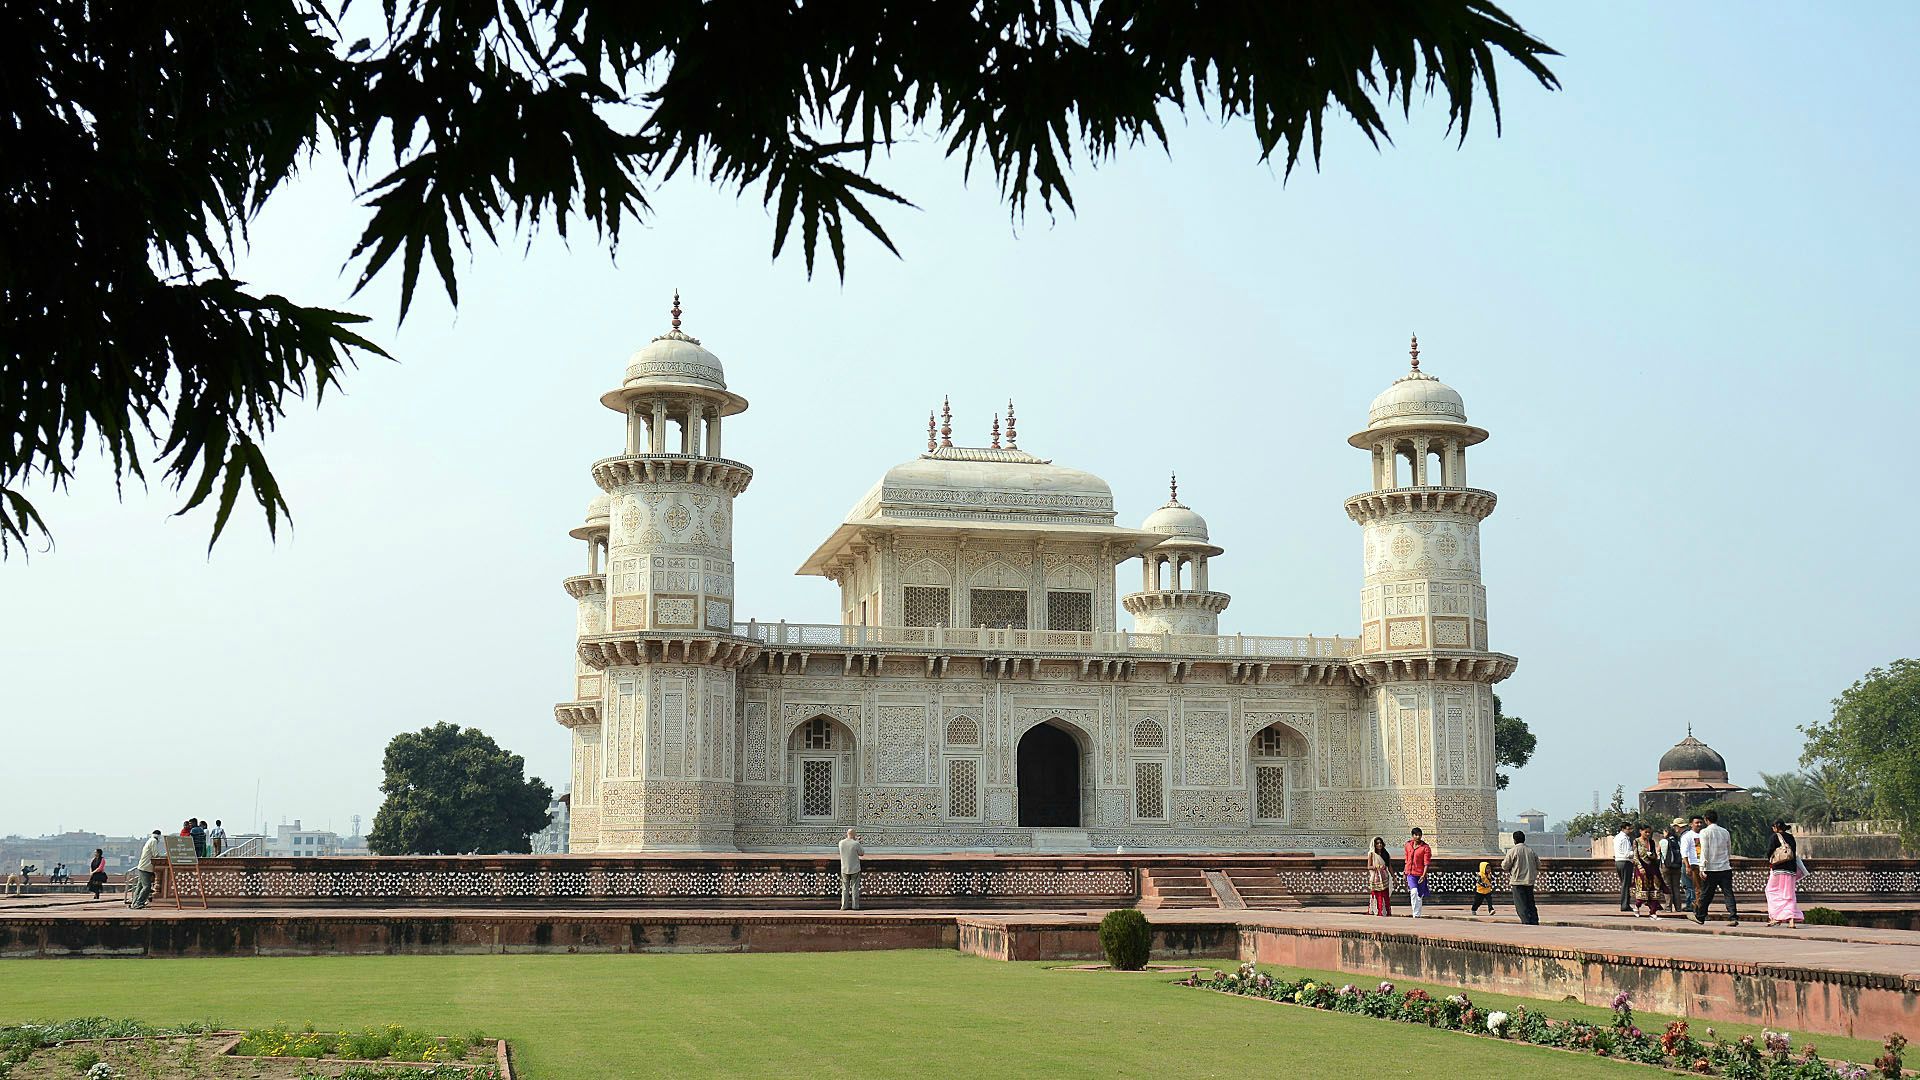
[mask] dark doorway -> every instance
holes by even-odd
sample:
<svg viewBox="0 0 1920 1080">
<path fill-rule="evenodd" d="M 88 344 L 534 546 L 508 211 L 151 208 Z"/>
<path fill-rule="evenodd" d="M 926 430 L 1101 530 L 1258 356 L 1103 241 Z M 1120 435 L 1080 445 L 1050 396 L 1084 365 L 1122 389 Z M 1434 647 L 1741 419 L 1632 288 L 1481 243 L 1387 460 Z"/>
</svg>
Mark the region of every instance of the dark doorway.
<svg viewBox="0 0 1920 1080">
<path fill-rule="evenodd" d="M 1019 804 L 1018 823 L 1021 827 L 1055 827 L 1076 828 L 1080 827 L 1080 749 L 1073 737 L 1058 727 L 1043 723 L 1027 731 L 1018 744 L 1017 784 Z"/>
</svg>

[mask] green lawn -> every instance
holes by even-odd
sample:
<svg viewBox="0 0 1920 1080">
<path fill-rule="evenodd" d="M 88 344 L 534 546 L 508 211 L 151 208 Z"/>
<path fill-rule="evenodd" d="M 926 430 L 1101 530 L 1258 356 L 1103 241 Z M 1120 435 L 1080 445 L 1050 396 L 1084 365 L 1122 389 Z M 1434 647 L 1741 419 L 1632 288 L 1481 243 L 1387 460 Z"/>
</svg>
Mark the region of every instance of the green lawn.
<svg viewBox="0 0 1920 1080">
<path fill-rule="evenodd" d="M 510 1038 L 528 1080 L 648 1076 L 1026 1077 L 1483 1076 L 1550 1078 L 1646 1076 L 1642 1067 L 1371 1019 L 1297 1009 L 1174 986 L 1168 976 L 1079 973 L 929 950 L 822 954 L 421 956 L 19 961 L 6 963 L 0 983 L 0 1023 L 96 1014 L 161 1022 L 212 1019 L 243 1027 L 285 1022 L 337 1029 L 396 1022 L 424 1029 Z"/>
</svg>

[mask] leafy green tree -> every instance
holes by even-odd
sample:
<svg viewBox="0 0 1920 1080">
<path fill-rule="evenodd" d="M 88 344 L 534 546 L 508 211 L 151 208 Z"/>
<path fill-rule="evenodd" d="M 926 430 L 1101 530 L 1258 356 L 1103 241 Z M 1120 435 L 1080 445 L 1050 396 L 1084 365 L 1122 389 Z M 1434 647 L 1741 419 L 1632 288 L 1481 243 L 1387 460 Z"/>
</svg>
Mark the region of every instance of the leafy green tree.
<svg viewBox="0 0 1920 1080">
<path fill-rule="evenodd" d="M 1621 823 L 1634 820 L 1635 814 L 1626 807 L 1624 786 L 1617 786 L 1607 807 L 1598 812 L 1578 814 L 1563 823 L 1562 829 L 1568 837 L 1583 836 L 1594 838 L 1606 836 L 1616 831 Z"/>
<path fill-rule="evenodd" d="M 386 855 L 411 854 L 528 853 L 530 834 L 546 826 L 552 790 L 544 781 L 525 778 L 523 757 L 503 751 L 493 739 L 477 729 L 441 722 L 416 732 L 399 733 L 390 741 L 384 755 L 384 802 L 376 814 L 367 840 L 372 853 Z"/>
<path fill-rule="evenodd" d="M 0 252 L 0 287 L 8 347 L 0 353 L 0 556 L 48 529 L 23 487 L 65 488 L 89 439 L 103 445 L 117 480 L 142 479 L 149 454 L 190 510 L 212 499 L 216 541 L 243 491 L 263 508 L 270 533 L 289 507 L 259 445 L 295 398 L 324 395 L 361 356 L 386 354 L 356 330 L 364 318 L 253 290 L 232 275 L 231 258 L 269 198 L 322 156 L 340 162 L 368 213 L 349 258 L 361 289 L 397 260 L 403 319 L 425 262 L 457 304 L 457 251 L 550 224 L 563 236 L 584 224 L 612 248 L 626 223 L 651 211 L 646 192 L 680 172 L 761 200 L 770 211 L 775 259 L 794 233 L 811 274 L 822 238 L 844 276 L 848 221 L 893 250 L 876 208 L 911 203 L 876 178 L 897 138 L 940 144 L 964 174 L 988 170 L 1016 219 L 1036 193 L 1047 213 L 1074 207 L 1068 171 L 1144 144 L 1168 149 L 1167 123 L 1193 112 L 1214 121 L 1250 120 L 1252 159 L 1319 157 L 1330 110 L 1379 146 L 1396 103 L 1405 116 L 1416 94 L 1439 95 L 1463 141 L 1479 93 L 1500 123 L 1496 55 L 1550 90 L 1559 84 L 1544 60 L 1555 53 L 1488 0 L 1358 3 L 1331 0 L 1205 7 L 1120 0 L 928 0 L 904 4 L 617 2 L 613 0 L 389 0 L 352 9 L 368 36 L 325 0 L 219 0 L 140 4 L 39 0 L 0 8 Z"/>
<path fill-rule="evenodd" d="M 1874 816 L 1897 822 L 1906 843 L 1920 843 L 1920 660 L 1898 659 L 1884 668 L 1875 667 L 1834 700 L 1831 719 L 1802 727 L 1807 737 L 1801 764 L 1821 768 L 1823 782 L 1843 788 L 1850 786 L 1870 789 Z"/>
<path fill-rule="evenodd" d="M 1779 803 L 1767 797 L 1759 796 L 1745 799 L 1719 799 L 1695 807 L 1690 813 L 1703 815 L 1711 809 L 1718 815 L 1718 824 L 1730 833 L 1732 854 L 1744 857 L 1763 858 L 1767 851 L 1772 821 L 1788 820 Z"/>
<path fill-rule="evenodd" d="M 1496 693 L 1493 697 L 1495 725 L 1495 759 L 1497 765 L 1515 769 L 1525 766 L 1535 751 L 1537 739 L 1522 719 L 1504 714 L 1500 697 Z M 1496 787 L 1504 790 L 1511 779 L 1506 772 L 1496 772 Z"/>
</svg>

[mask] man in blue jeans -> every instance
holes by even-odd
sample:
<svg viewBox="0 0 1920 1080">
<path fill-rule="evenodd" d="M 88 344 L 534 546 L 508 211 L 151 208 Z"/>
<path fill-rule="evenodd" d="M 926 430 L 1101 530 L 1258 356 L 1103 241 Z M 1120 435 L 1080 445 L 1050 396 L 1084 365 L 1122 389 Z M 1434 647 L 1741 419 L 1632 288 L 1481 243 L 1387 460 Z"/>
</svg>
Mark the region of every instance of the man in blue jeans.
<svg viewBox="0 0 1920 1080">
<path fill-rule="evenodd" d="M 1700 835 L 1705 826 L 1705 821 L 1700 815 L 1693 815 L 1680 839 L 1682 866 L 1681 876 L 1684 889 L 1684 910 L 1691 911 L 1696 905 L 1698 894 L 1698 885 L 1701 877 L 1699 845 Z"/>
</svg>

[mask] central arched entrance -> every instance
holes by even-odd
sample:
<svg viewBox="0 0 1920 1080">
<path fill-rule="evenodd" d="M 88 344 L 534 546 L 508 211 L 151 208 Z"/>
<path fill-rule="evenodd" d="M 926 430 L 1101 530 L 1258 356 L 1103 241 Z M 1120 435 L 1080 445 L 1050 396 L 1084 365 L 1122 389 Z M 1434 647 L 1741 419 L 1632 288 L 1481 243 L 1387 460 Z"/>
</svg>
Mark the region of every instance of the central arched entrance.
<svg viewBox="0 0 1920 1080">
<path fill-rule="evenodd" d="M 1038 828 L 1080 828 L 1080 746 L 1069 733 L 1051 724 L 1042 723 L 1029 730 L 1019 741 L 1017 753 L 1018 826 Z"/>
</svg>

